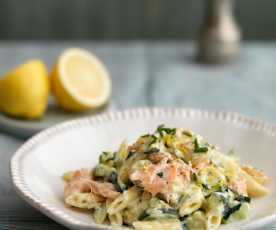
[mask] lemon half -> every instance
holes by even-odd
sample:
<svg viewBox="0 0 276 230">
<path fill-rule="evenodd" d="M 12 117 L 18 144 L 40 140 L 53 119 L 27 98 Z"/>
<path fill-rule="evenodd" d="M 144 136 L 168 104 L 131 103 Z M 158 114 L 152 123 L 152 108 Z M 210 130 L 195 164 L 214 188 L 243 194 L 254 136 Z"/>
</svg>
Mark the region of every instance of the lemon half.
<svg viewBox="0 0 276 230">
<path fill-rule="evenodd" d="M 32 60 L 21 65 L 5 75 L 0 81 L 0 111 L 8 115 L 16 117 L 32 119 L 40 118 L 44 113 L 47 107 L 48 102 L 49 86 L 49 80 L 47 71 L 46 67 L 42 61 L 38 60 Z"/>
<path fill-rule="evenodd" d="M 60 106 L 65 109 L 71 111 L 82 111 L 87 109 L 100 107 L 107 103 L 111 94 L 111 82 L 108 71 L 104 65 L 96 56 L 85 50 L 77 48 L 71 48 L 62 53 L 57 62 L 51 75 L 51 88 Z"/>
</svg>

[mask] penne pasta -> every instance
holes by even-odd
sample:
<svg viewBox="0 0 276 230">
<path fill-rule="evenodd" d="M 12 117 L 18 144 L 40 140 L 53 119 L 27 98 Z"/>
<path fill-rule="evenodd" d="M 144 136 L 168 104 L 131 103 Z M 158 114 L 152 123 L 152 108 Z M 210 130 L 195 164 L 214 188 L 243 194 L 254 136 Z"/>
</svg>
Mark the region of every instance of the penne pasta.
<svg viewBox="0 0 276 230">
<path fill-rule="evenodd" d="M 66 173 L 62 176 L 65 183 L 64 195 L 65 203 L 73 207 L 89 210 L 95 222 L 99 224 L 109 224 L 113 226 L 128 226 L 140 230 L 217 230 L 221 225 L 248 218 L 251 198 L 265 196 L 269 191 L 266 186 L 270 180 L 264 173 L 250 166 L 240 166 L 239 160 L 232 154 L 224 154 L 215 146 L 209 143 L 202 137 L 188 130 L 180 128 L 170 128 L 160 124 L 155 132 L 141 136 L 132 145 L 128 145 L 126 141 L 122 143 L 117 151 L 105 151 L 100 155 L 98 164 L 92 170 L 82 169 Z"/>
<path fill-rule="evenodd" d="M 206 228 L 211 230 L 216 229 L 218 229 L 221 223 L 222 219 L 223 215 L 222 217 L 222 212 L 220 212 L 220 210 L 213 209 L 213 210 L 207 212 L 206 215 Z"/>
<path fill-rule="evenodd" d="M 206 219 L 206 225 L 207 229 L 212 229 L 210 230 L 216 229 L 220 226 L 223 216 L 224 207 L 223 200 L 220 196 L 216 194 L 212 194 L 207 200 Z"/>
<path fill-rule="evenodd" d="M 117 213 L 112 215 L 109 214 L 108 217 L 111 224 L 111 225 L 116 226 L 121 226 L 123 223 L 123 219 L 121 213 Z"/>
<path fill-rule="evenodd" d="M 132 188 L 126 191 L 112 202 L 112 203 L 109 204 L 107 210 L 108 214 L 113 215 L 117 213 L 122 211 L 123 210 L 128 207 L 128 205 L 132 202 L 138 197 L 139 193 L 137 189 L 136 188 Z"/>
<path fill-rule="evenodd" d="M 247 192 L 250 197 L 260 197 L 268 195 L 269 191 L 268 189 L 259 183 L 250 175 L 245 171 L 243 170 L 241 170 L 241 174 L 244 179 L 246 180 L 247 188 Z"/>
<path fill-rule="evenodd" d="M 83 193 L 77 192 L 68 196 L 65 200 L 66 204 L 70 205 L 71 206 L 83 209 L 91 209 L 99 206 L 99 202 L 98 204 L 97 202 L 94 195 L 90 193 Z"/>
<path fill-rule="evenodd" d="M 202 205 L 204 198 L 204 197 L 200 188 L 201 187 L 199 187 L 195 185 L 191 185 L 187 190 L 182 198 L 180 202 L 179 213 L 180 216 L 182 217 L 190 214 L 199 209 Z"/>
<path fill-rule="evenodd" d="M 107 205 L 103 204 L 100 206 L 95 208 L 94 213 L 93 211 L 93 216 L 96 223 L 99 224 L 103 224 L 105 221 L 107 217 L 107 213 L 106 206 Z"/>
<path fill-rule="evenodd" d="M 260 184 L 263 185 L 267 185 L 270 181 L 270 180 L 262 171 L 258 170 L 255 168 L 251 166 L 243 166 L 241 169 L 249 175 Z"/>
<path fill-rule="evenodd" d="M 182 230 L 181 224 L 179 220 L 171 219 L 166 219 L 168 220 L 154 221 L 138 221 L 133 223 L 133 226 L 138 230 L 154 230 L 158 229 L 167 230 Z"/>
<path fill-rule="evenodd" d="M 187 218 L 187 223 L 188 229 L 204 230 L 207 229 L 206 221 L 207 221 L 205 213 L 202 211 L 196 211 Z"/>
</svg>

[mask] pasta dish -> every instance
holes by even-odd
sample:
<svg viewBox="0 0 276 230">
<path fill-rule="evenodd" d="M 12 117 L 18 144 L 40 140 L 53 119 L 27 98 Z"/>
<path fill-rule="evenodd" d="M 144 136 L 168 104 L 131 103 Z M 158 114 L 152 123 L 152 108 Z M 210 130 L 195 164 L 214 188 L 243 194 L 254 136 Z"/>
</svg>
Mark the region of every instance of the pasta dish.
<svg viewBox="0 0 276 230">
<path fill-rule="evenodd" d="M 116 152 L 101 152 L 98 165 L 92 169 L 81 169 L 64 173 L 63 178 L 65 182 L 64 195 L 65 203 L 73 207 L 88 210 L 97 224 L 110 224 L 116 226 L 130 226 L 139 230 L 170 230 L 218 229 L 220 225 L 229 223 L 247 218 L 249 213 L 251 198 L 260 197 L 269 194 L 266 186 L 269 182 L 269 178 L 261 171 L 249 165 L 241 165 L 233 151 L 222 153 L 219 148 L 209 143 L 199 135 L 181 128 L 171 128 L 160 125 L 154 133 L 141 136 L 131 146 L 124 141 Z"/>
</svg>

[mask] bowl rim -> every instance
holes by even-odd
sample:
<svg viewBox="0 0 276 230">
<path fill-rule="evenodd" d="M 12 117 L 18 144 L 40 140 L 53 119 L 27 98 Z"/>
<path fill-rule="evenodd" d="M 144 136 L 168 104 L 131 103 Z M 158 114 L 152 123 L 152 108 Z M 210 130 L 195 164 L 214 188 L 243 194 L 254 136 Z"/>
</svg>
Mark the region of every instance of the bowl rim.
<svg viewBox="0 0 276 230">
<path fill-rule="evenodd" d="M 37 146 L 43 143 L 43 141 L 51 137 L 58 135 L 63 132 L 84 126 L 94 126 L 109 121 L 128 120 L 136 118 L 140 118 L 161 117 L 159 116 L 170 117 L 208 119 L 218 120 L 226 122 L 233 125 L 261 132 L 271 137 L 276 136 L 276 125 L 254 118 L 234 112 L 218 111 L 210 111 L 190 108 L 143 107 L 139 108 L 134 108 L 117 111 L 111 111 L 98 115 L 92 116 L 85 118 L 81 118 L 68 121 L 55 125 L 37 134 L 24 143 L 14 154 L 10 161 L 10 174 L 13 186 L 18 195 L 33 207 L 37 209 L 55 221 L 67 227 L 72 228 L 95 229 L 101 230 L 106 229 L 114 230 L 115 229 L 126 229 L 110 226 L 97 224 L 93 222 L 90 224 L 85 223 L 71 216 L 59 209 L 42 201 L 30 191 L 24 179 L 24 176 L 21 172 L 21 159 L 24 157 Z M 254 228 L 255 229 L 273 221 L 276 221 L 276 213 L 257 220 L 253 220 L 246 224 L 245 227 L 250 229 Z"/>
</svg>

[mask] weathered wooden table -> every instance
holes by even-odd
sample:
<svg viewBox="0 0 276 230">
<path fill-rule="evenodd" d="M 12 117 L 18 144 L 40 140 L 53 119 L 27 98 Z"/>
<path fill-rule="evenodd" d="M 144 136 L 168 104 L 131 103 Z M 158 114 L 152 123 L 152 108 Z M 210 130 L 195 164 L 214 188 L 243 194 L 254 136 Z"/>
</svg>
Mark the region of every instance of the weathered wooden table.
<svg viewBox="0 0 276 230">
<path fill-rule="evenodd" d="M 0 70 L 1 74 L 18 64 L 30 58 L 42 58 L 50 67 L 59 53 L 67 47 L 78 46 L 89 49 L 100 57 L 106 64 L 111 73 L 113 81 L 113 104 L 117 109 L 139 106 L 159 106 L 190 107 L 214 110 L 220 110 L 235 111 L 272 122 L 276 122 L 276 44 L 258 43 L 248 43 L 244 44 L 240 58 L 231 64 L 223 66 L 212 66 L 199 64 L 194 61 L 195 50 L 192 43 L 174 42 L 106 42 L 102 43 L 92 42 L 28 42 L 0 42 Z M 14 152 L 24 141 L 5 134 L 0 131 L 0 230 L 60 230 L 65 228 L 55 223 L 29 206 L 16 195 L 12 188 L 9 176 L 9 160 Z M 262 229 L 273 229 L 272 226 L 267 226 Z"/>
</svg>

